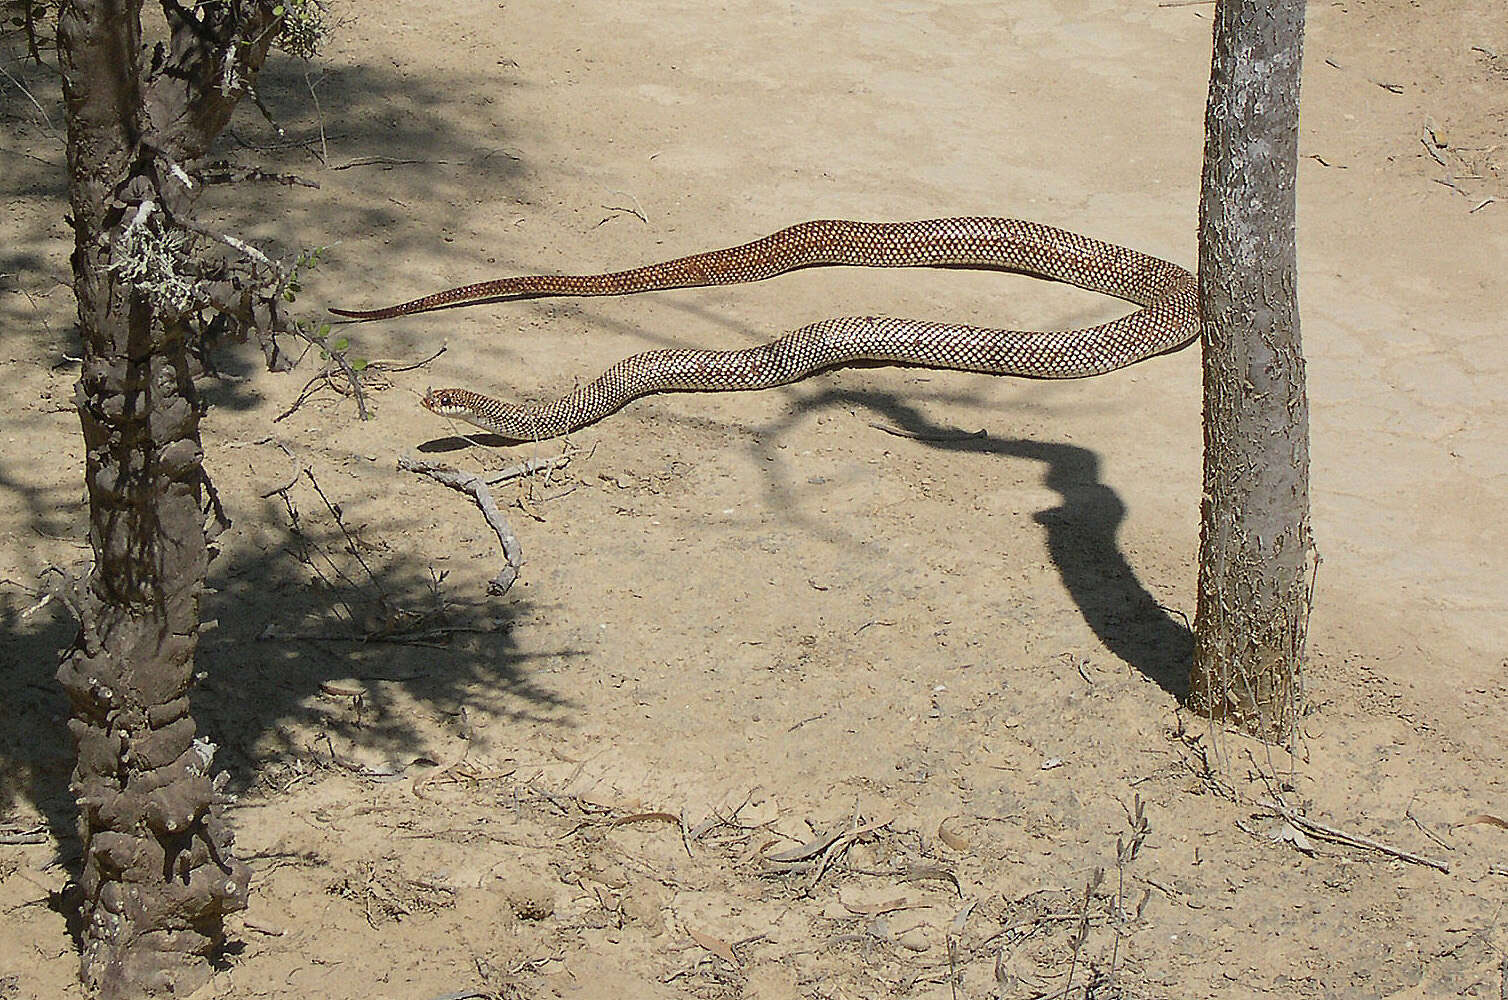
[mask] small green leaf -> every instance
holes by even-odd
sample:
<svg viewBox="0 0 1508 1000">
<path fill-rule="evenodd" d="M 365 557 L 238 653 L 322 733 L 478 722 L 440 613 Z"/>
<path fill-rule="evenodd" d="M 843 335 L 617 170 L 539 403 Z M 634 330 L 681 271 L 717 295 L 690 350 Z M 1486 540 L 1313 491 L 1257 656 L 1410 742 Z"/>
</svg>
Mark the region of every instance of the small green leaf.
<svg viewBox="0 0 1508 1000">
<path fill-rule="evenodd" d="M 322 338 L 328 335 L 331 329 L 330 323 L 321 323 L 315 336 Z"/>
<path fill-rule="evenodd" d="M 350 364 L 353 371 L 360 372 L 364 370 L 369 365 L 369 359 L 359 357 L 350 360 Z"/>
<path fill-rule="evenodd" d="M 333 351 L 344 352 L 350 347 L 349 339 L 345 337 L 340 337 L 335 340 L 332 346 Z"/>
</svg>

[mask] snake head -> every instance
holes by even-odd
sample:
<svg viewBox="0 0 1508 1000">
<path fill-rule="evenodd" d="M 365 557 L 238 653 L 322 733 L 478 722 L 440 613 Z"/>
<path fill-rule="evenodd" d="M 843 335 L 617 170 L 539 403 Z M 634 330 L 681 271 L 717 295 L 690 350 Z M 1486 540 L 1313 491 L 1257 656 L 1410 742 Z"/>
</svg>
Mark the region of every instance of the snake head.
<svg viewBox="0 0 1508 1000">
<path fill-rule="evenodd" d="M 423 406 L 439 416 L 446 417 L 466 417 L 471 411 L 468 397 L 474 395 L 467 390 L 451 388 L 429 389 L 421 401 Z"/>
<path fill-rule="evenodd" d="M 440 417 L 458 419 L 495 433 L 499 431 L 493 416 L 500 404 L 489 398 L 464 388 L 430 389 L 421 400 L 423 406 Z"/>
</svg>

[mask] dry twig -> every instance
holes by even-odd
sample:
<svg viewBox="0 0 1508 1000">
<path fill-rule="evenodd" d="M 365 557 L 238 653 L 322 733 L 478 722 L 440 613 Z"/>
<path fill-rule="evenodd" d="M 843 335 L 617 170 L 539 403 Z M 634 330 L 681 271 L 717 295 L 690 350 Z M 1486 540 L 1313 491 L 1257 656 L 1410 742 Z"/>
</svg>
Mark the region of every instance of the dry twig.
<svg viewBox="0 0 1508 1000">
<path fill-rule="evenodd" d="M 887 426 L 879 423 L 871 422 L 868 426 L 894 436 L 923 441 L 943 442 L 982 439 L 987 438 L 987 430 L 983 429 L 973 432 L 960 431 L 948 432 L 913 432 Z"/>
<path fill-rule="evenodd" d="M 1349 833 L 1300 815 L 1287 807 L 1273 801 L 1260 801 L 1255 805 L 1281 817 L 1290 823 L 1319 838 L 1350 846 L 1374 850 L 1405 861 L 1433 868 L 1444 873 L 1450 872 L 1448 863 L 1403 850 L 1364 836 Z"/>
<path fill-rule="evenodd" d="M 487 484 L 494 485 L 513 479 L 563 467 L 568 464 L 572 457 L 569 451 L 553 457 L 536 457 L 482 477 Z"/>
<path fill-rule="evenodd" d="M 444 485 L 470 494 L 499 540 L 506 565 L 488 585 L 488 593 L 493 596 L 503 596 L 516 580 L 522 565 L 522 551 L 520 542 L 503 515 L 482 477 L 471 473 L 467 473 L 411 456 L 405 456 L 399 460 L 399 469 L 427 475 Z"/>
</svg>

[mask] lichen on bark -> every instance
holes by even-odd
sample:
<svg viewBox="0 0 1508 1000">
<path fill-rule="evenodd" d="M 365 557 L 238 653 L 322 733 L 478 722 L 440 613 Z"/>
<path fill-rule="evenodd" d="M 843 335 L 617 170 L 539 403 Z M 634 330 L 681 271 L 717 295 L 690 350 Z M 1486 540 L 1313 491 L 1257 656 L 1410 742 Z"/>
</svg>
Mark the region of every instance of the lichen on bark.
<svg viewBox="0 0 1508 1000">
<path fill-rule="evenodd" d="M 68 0 L 60 6 L 57 41 L 67 114 L 70 206 L 75 239 L 72 268 L 84 358 L 75 394 L 86 448 L 85 465 L 94 565 L 71 596 L 80 629 L 57 674 L 73 706 L 69 724 L 78 752 L 72 785 L 79 807 L 83 979 L 107 997 L 186 994 L 209 978 L 211 957 L 224 941 L 224 917 L 246 905 L 250 873 L 233 855 L 233 838 L 221 812 L 227 798 L 212 769 L 214 747 L 199 737 L 189 707 L 211 534 L 224 524 L 203 467 L 193 353 L 210 296 L 161 295 L 162 268 L 139 267 L 142 226 L 150 225 L 171 257 L 198 195 L 188 172 L 208 149 L 264 60 L 277 16 L 271 3 L 229 0 L 193 5 L 163 4 L 170 34 L 145 69 L 140 0 Z"/>
</svg>

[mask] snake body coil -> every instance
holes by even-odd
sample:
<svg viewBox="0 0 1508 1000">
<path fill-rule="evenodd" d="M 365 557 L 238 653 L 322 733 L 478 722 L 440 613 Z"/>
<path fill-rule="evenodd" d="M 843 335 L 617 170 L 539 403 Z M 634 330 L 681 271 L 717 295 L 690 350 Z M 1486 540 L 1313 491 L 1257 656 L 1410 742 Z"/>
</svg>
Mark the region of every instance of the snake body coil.
<svg viewBox="0 0 1508 1000">
<path fill-rule="evenodd" d="M 657 392 L 753 390 L 792 383 L 824 369 L 867 361 L 1040 378 L 1075 378 L 1105 373 L 1187 344 L 1199 334 L 1196 281 L 1186 269 L 1133 250 L 1036 223 L 993 217 L 965 217 L 894 223 L 830 220 L 801 223 L 747 244 L 610 274 L 503 278 L 447 290 L 395 306 L 369 311 L 331 310 L 354 319 L 380 319 L 481 301 L 551 295 L 593 296 L 756 281 L 807 266 L 954 267 L 1007 270 L 1065 282 L 1133 302 L 1141 308 L 1115 320 L 1088 328 L 1051 332 L 1015 331 L 872 316 L 827 319 L 795 330 L 766 345 L 731 351 L 655 350 L 627 357 L 590 382 L 555 401 L 532 405 L 509 404 L 462 388 L 433 390 L 423 404 L 438 415 L 458 418 L 518 442 L 556 437 L 607 416 L 638 397 Z"/>
</svg>

